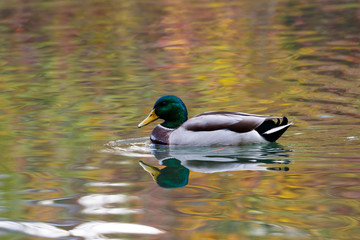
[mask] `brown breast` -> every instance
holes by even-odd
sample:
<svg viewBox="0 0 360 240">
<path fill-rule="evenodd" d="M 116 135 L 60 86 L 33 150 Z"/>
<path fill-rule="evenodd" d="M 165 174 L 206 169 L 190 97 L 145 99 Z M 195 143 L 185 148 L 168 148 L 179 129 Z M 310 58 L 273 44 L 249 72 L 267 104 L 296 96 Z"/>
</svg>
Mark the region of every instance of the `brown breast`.
<svg viewBox="0 0 360 240">
<path fill-rule="evenodd" d="M 161 125 L 157 125 L 153 130 L 150 137 L 151 142 L 156 144 L 160 144 L 169 145 L 169 136 L 173 130 L 168 128 L 162 127 Z"/>
</svg>

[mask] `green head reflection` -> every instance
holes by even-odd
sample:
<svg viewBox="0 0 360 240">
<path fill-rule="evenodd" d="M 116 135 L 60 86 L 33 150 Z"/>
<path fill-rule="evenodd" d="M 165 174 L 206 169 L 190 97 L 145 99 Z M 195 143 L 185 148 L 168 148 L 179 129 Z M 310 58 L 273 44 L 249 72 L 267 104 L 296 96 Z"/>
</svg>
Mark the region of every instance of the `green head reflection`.
<svg viewBox="0 0 360 240">
<path fill-rule="evenodd" d="M 160 187 L 167 188 L 177 188 L 185 186 L 188 184 L 189 173 L 189 169 L 181 165 L 180 161 L 174 158 L 170 158 L 162 161 L 165 167 L 161 169 L 158 168 L 145 163 L 141 161 L 139 163 L 143 168 L 146 171 L 150 174 Z"/>
</svg>

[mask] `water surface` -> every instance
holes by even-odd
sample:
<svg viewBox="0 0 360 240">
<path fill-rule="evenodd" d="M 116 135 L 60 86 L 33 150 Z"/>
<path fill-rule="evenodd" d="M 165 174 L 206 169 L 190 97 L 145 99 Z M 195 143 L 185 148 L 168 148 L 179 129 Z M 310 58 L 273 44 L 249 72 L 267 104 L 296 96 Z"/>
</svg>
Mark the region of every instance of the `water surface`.
<svg viewBox="0 0 360 240">
<path fill-rule="evenodd" d="M 360 239 L 359 135 L 360 77 L 360 4 L 355 0 L 337 1 L 276 0 L 272 1 L 182 1 L 178 0 L 144 1 L 72 1 L 15 0 L 0 2 L 0 147 L 1 153 L 0 176 L 0 233 L 2 239 L 231 239 Z M 205 111 L 218 110 L 239 111 L 260 114 L 286 115 L 294 124 L 276 144 L 220 148 L 166 148 L 150 145 L 148 138 L 154 125 L 138 129 L 137 124 L 148 114 L 157 98 L 166 94 L 175 94 L 182 98 L 189 110 L 190 117 Z M 167 172 L 179 182 L 165 188 L 140 166 L 140 162 Z"/>
</svg>

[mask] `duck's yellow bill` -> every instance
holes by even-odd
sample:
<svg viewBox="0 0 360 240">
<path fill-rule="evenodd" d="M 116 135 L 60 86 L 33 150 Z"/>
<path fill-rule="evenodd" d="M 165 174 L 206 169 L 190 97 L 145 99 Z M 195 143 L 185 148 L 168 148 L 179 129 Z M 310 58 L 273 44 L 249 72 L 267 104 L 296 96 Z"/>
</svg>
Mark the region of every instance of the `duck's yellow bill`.
<svg viewBox="0 0 360 240">
<path fill-rule="evenodd" d="M 155 181 L 156 181 L 159 174 L 160 174 L 160 170 L 157 168 L 147 164 L 141 161 L 139 161 L 139 163 L 143 168 L 143 169 L 151 175 Z"/>
<path fill-rule="evenodd" d="M 138 126 L 138 128 L 142 127 L 158 119 L 159 118 L 155 113 L 155 109 L 153 109 L 150 113 L 147 118 L 142 121 Z"/>
</svg>

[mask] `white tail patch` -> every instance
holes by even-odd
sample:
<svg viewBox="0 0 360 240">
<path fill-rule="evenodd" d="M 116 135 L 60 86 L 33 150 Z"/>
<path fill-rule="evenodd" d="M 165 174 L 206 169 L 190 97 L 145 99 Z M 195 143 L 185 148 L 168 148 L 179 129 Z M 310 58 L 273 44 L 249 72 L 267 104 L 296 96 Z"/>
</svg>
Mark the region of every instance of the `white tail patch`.
<svg viewBox="0 0 360 240">
<path fill-rule="evenodd" d="M 269 130 L 263 133 L 264 134 L 271 134 L 281 130 L 288 127 L 294 123 L 289 123 L 289 124 L 281 126 L 276 127 Z"/>
</svg>

